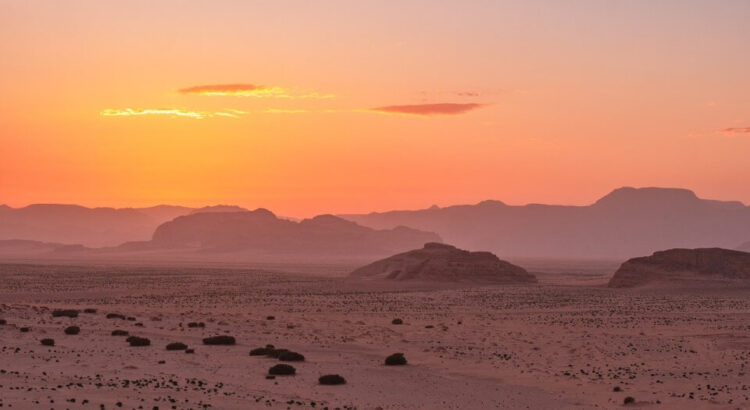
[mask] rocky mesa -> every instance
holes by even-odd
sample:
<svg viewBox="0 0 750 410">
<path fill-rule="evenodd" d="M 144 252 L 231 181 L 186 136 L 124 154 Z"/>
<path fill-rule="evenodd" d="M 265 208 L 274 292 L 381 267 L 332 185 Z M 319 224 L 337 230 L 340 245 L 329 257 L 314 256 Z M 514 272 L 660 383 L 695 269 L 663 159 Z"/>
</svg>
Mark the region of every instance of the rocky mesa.
<svg viewBox="0 0 750 410">
<path fill-rule="evenodd" d="M 525 269 L 502 260 L 490 252 L 473 252 L 462 250 L 450 245 L 439 243 L 426 243 L 422 249 L 418 249 L 399 254 L 377 261 L 353 271 L 350 276 L 355 278 L 403 281 L 460 282 L 479 283 L 533 283 L 537 281 L 534 275 L 528 273 Z"/>
<path fill-rule="evenodd" d="M 651 284 L 686 283 L 699 281 L 703 283 L 710 282 L 720 283 L 728 281 L 745 280 L 750 281 L 750 253 L 719 248 L 702 248 L 698 249 L 674 249 L 656 252 L 650 256 L 631 259 L 622 264 L 609 282 L 609 288 L 621 288 L 636 287 Z"/>
</svg>

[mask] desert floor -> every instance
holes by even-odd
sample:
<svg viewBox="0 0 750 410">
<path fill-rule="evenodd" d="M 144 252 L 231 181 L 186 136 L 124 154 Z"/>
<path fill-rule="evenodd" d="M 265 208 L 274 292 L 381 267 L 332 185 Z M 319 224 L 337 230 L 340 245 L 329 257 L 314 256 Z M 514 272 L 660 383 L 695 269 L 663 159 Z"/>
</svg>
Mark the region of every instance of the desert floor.
<svg viewBox="0 0 750 410">
<path fill-rule="evenodd" d="M 490 409 L 638 408 L 671 409 L 701 408 L 722 409 L 750 408 L 750 293 L 748 289 L 638 290 L 612 290 L 601 286 L 611 272 L 569 269 L 556 275 L 553 268 L 539 274 L 540 285 L 467 287 L 353 281 L 309 272 L 301 274 L 245 269 L 167 268 L 0 265 L 0 318 L 8 322 L 0 327 L 0 407 L 19 409 L 200 409 L 303 408 L 314 409 Z M 267 379 L 268 368 L 280 362 L 274 358 L 249 356 L 249 350 L 269 344 L 303 353 L 306 361 L 292 363 L 298 374 Z M 123 337 L 109 335 L 116 328 L 151 339 L 151 347 L 130 347 Z M 203 346 L 203 337 L 227 334 L 238 339 L 235 346 Z M 52 317 L 53 308 L 97 309 L 96 313 L 82 313 L 76 318 Z M 319 386 L 318 376 L 333 373 L 346 377 L 347 385 Z M 409 363 L 405 366 L 384 366 L 385 356 L 403 351 Z M 196 350 L 194 354 L 164 349 L 169 342 L 183 342 Z M 66 335 L 62 330 L 71 325 L 80 326 L 80 335 Z M 119 313 L 133 320 L 106 319 L 108 313 Z M 55 339 L 55 347 L 41 346 L 42 338 Z M 188 328 L 188 322 L 205 322 L 204 328 Z M 635 399 L 635 404 L 622 405 L 628 395 Z M 394 317 L 403 319 L 402 325 L 391 324 Z"/>
</svg>

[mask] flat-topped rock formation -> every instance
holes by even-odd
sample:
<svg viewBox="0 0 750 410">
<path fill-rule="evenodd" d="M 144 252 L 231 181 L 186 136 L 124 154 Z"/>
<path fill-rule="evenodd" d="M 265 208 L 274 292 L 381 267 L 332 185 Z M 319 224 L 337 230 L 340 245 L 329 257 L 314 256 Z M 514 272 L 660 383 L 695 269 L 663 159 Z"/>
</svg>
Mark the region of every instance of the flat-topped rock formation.
<svg viewBox="0 0 750 410">
<path fill-rule="evenodd" d="M 609 282 L 609 287 L 618 288 L 643 286 L 649 284 L 664 283 L 676 283 L 694 281 L 712 281 L 721 282 L 727 280 L 747 280 L 750 284 L 750 253 L 740 251 L 717 248 L 704 248 L 700 249 L 674 249 L 656 252 L 652 256 L 634 258 L 623 263 Z"/>
<path fill-rule="evenodd" d="M 353 271 L 350 276 L 358 278 L 403 281 L 467 282 L 476 283 L 532 283 L 537 282 L 535 276 L 528 273 L 525 269 L 502 260 L 490 252 L 473 252 L 462 250 L 450 245 L 439 243 L 426 243 L 422 249 L 418 249 L 395 255 L 375 262 Z"/>
</svg>

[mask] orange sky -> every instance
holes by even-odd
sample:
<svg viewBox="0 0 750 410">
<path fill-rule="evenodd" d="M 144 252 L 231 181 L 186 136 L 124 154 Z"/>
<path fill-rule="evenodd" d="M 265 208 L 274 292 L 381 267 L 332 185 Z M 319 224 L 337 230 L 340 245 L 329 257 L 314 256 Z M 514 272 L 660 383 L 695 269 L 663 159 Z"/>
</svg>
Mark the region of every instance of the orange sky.
<svg viewBox="0 0 750 410">
<path fill-rule="evenodd" d="M 588 204 L 619 185 L 689 187 L 705 198 L 750 200 L 750 24 L 749 1 L 669 1 L 367 2 L 141 1 L 72 1 L 8 1 L 0 3 L 0 201 L 15 207 L 37 202 L 76 203 L 91 206 L 146 206 L 164 203 L 198 206 L 219 203 L 268 208 L 282 215 L 307 216 L 325 212 L 357 212 L 468 203 L 495 198 L 513 204 L 533 202 Z"/>
</svg>

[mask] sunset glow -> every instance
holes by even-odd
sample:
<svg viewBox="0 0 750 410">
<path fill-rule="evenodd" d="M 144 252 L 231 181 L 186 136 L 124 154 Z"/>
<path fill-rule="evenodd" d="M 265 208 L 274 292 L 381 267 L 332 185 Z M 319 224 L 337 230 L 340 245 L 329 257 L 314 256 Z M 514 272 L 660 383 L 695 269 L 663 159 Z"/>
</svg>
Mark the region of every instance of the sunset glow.
<svg viewBox="0 0 750 410">
<path fill-rule="evenodd" d="M 76 203 L 88 206 L 130 207 L 172 203 L 193 206 L 227 203 L 251 208 L 264 207 L 288 216 L 419 208 L 495 199 L 512 204 L 539 203 L 588 204 L 619 186 L 689 187 L 702 197 L 750 202 L 750 103 L 749 2 L 637 1 L 425 2 L 267 2 L 93 1 L 4 1 L 0 6 L 0 90 L 0 202 L 16 207 L 36 203 Z"/>
</svg>

